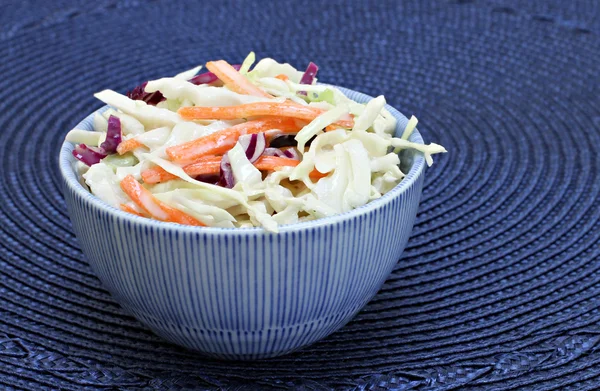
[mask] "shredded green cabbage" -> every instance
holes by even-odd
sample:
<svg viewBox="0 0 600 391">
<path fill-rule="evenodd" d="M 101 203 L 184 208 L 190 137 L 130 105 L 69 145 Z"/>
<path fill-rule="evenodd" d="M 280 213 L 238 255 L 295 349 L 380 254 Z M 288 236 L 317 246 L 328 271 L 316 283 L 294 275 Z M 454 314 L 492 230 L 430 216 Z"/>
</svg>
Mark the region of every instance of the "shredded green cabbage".
<svg viewBox="0 0 600 391">
<path fill-rule="evenodd" d="M 308 221 L 349 211 L 380 197 L 395 187 L 406 176 L 400 169 L 400 150 L 409 149 L 422 153 L 428 165 L 433 163 L 432 155 L 445 152 L 445 148 L 435 143 L 426 145 L 408 141 L 419 121 L 412 115 L 400 137 L 394 137 L 396 119 L 386 108 L 386 99 L 381 95 L 364 104 L 353 101 L 333 86 L 317 84 L 300 84 L 303 74 L 292 66 L 267 58 L 255 64 L 256 56 L 252 51 L 243 62 L 239 71 L 243 79 L 269 95 L 256 96 L 242 93 L 240 89 L 217 83 L 195 85 L 187 81 L 200 72 L 201 65 L 171 77 L 150 81 L 145 86 L 145 93 L 159 92 L 166 98 L 154 107 L 109 90 L 94 95 L 112 108 L 93 117 L 94 132 L 73 129 L 65 136 L 68 142 L 99 146 L 106 137 L 108 119 L 112 114 L 120 119 L 124 141 L 133 138 L 143 145 L 124 155 L 110 155 L 88 168 L 82 164 L 76 165 L 91 192 L 110 205 L 118 207 L 124 204 L 143 214 L 149 212 L 134 203 L 120 187 L 120 182 L 129 175 L 141 182 L 150 170 L 173 175 L 161 183 L 151 182 L 142 184 L 157 200 L 179 210 L 207 226 L 226 228 L 262 227 L 267 231 L 278 232 L 279 225 Z M 191 176 L 189 167 L 170 158 L 169 150 L 184 144 L 210 142 L 219 145 L 228 141 L 231 127 L 257 118 L 235 117 L 223 120 L 209 118 L 193 121 L 184 120 L 177 112 L 180 108 L 192 106 L 210 108 L 258 104 L 263 102 L 280 103 L 293 102 L 304 110 L 322 110 L 303 123 L 296 122 L 301 128 L 294 136 L 286 135 L 296 143 L 300 154 L 298 163 L 261 171 L 255 166 L 260 159 L 251 163 L 246 154 L 250 144 L 232 141 L 226 149 L 214 152 L 213 168 L 225 154 L 236 184 L 231 189 L 214 183 L 219 173 L 211 167 L 213 179 Z M 276 160 L 284 156 L 284 148 L 274 156 L 271 148 L 271 155 L 262 157 Z M 330 124 L 335 127 L 353 117 L 353 124 L 330 130 Z M 270 129 L 267 133 L 267 140 L 282 130 Z M 159 213 L 159 203 L 150 208 Z"/>
</svg>

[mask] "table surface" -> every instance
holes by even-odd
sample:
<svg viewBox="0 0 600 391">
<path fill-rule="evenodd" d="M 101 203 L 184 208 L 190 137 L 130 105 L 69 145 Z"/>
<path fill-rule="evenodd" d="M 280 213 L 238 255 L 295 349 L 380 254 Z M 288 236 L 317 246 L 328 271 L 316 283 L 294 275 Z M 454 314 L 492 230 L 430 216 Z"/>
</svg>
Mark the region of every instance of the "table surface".
<svg viewBox="0 0 600 391">
<path fill-rule="evenodd" d="M 458 0 L 382 1 L 233 1 L 15 1 L 3 1 L 0 23 L 0 389 L 128 390 L 246 389 L 475 390 L 592 390 L 600 385 L 600 232 L 599 170 L 600 120 L 599 76 L 600 46 L 600 1 Z M 56 156 L 65 133 L 99 104 L 91 95 L 104 87 L 124 91 L 147 79 L 173 74 L 214 58 L 239 63 L 250 50 L 303 68 L 311 59 L 321 67 L 319 80 L 376 95 L 384 94 L 391 105 L 420 119 L 420 130 L 426 140 L 441 143 L 450 151 L 429 168 L 416 226 L 407 249 L 379 294 L 348 326 L 318 344 L 286 357 L 254 362 L 222 362 L 206 358 L 161 341 L 120 308 L 96 280 L 80 250 L 64 207 Z"/>
</svg>

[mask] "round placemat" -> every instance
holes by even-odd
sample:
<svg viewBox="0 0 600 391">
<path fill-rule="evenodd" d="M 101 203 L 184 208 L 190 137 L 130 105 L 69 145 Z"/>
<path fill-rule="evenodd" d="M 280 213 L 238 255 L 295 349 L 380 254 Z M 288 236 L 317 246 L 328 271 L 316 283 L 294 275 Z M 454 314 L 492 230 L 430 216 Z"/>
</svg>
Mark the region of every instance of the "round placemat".
<svg viewBox="0 0 600 391">
<path fill-rule="evenodd" d="M 129 390 L 268 389 L 447 390 L 592 390 L 600 383 L 600 200 L 600 109 L 598 65 L 600 58 L 600 4 L 595 1 L 544 1 L 474 0 L 275 2 L 225 0 L 217 2 L 128 1 L 29 1 L 4 3 L 0 18 L 0 382 L 0 389 Z M 251 362 L 226 362 L 210 359 L 161 341 L 120 308 L 98 282 L 82 254 L 65 209 L 57 164 L 58 150 L 66 132 L 100 104 L 91 94 L 107 87 L 124 92 L 145 80 L 174 74 L 214 58 L 239 63 L 250 50 L 303 68 L 310 60 L 320 65 L 320 80 L 375 95 L 384 94 L 391 106 L 420 118 L 420 130 L 426 140 L 444 144 L 450 153 L 438 157 L 427 173 L 418 219 L 407 249 L 379 294 L 350 324 L 328 338 L 297 353 L 275 359 Z"/>
</svg>

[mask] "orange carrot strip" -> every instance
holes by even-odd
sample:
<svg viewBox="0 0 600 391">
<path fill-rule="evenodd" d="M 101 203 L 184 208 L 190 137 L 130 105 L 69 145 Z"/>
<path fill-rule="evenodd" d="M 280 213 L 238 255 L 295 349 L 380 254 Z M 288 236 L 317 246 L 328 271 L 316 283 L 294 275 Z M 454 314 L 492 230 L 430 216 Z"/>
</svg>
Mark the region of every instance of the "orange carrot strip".
<svg viewBox="0 0 600 391">
<path fill-rule="evenodd" d="M 251 83 L 228 63 L 223 60 L 214 61 L 206 63 L 207 69 L 213 73 L 231 90 L 241 94 L 257 96 L 261 97 L 272 98 L 272 96 Z"/>
<path fill-rule="evenodd" d="M 130 138 L 132 139 L 125 140 L 120 143 L 117 148 L 117 152 L 118 152 L 120 156 L 128 152 L 141 147 L 144 147 L 144 144 L 143 144 L 134 138 Z"/>
<path fill-rule="evenodd" d="M 201 160 L 189 165 L 184 167 L 184 171 L 191 176 L 195 176 L 209 174 L 219 174 L 220 170 L 220 166 L 222 158 L 221 156 L 209 156 L 208 159 Z"/>
<path fill-rule="evenodd" d="M 123 191 L 131 198 L 133 202 L 145 211 L 152 217 L 159 220 L 169 222 L 173 222 L 186 225 L 205 226 L 203 223 L 179 210 L 173 208 L 165 204 L 156 198 L 135 179 L 132 175 L 128 175 L 121 181 L 120 185 Z"/>
<path fill-rule="evenodd" d="M 314 170 L 310 172 L 309 176 L 311 179 L 316 181 L 329 175 L 329 173 L 322 173 L 315 168 Z"/>
<path fill-rule="evenodd" d="M 289 77 L 287 75 L 283 74 L 279 74 L 275 76 L 275 78 L 285 81 L 289 80 Z"/>
<path fill-rule="evenodd" d="M 278 129 L 284 132 L 294 133 L 301 129 L 301 125 L 297 124 L 293 119 L 285 118 L 270 118 L 250 121 L 222 130 L 186 143 L 170 147 L 166 149 L 166 153 L 172 161 L 180 163 L 190 163 L 195 161 L 202 156 L 224 154 L 234 146 L 241 135 L 264 132 L 273 129 Z"/>
<path fill-rule="evenodd" d="M 333 127 L 334 126 L 345 128 L 352 128 L 354 125 L 354 120 L 352 115 L 348 113 L 335 123 L 329 126 Z M 303 105 L 299 103 L 289 100 L 284 103 L 293 106 L 304 108 L 308 107 L 320 115 L 327 110 L 320 109 L 315 107 Z"/>
<path fill-rule="evenodd" d="M 186 120 L 217 119 L 228 120 L 261 116 L 267 116 L 288 117 L 311 121 L 324 112 L 324 110 L 299 104 L 292 102 L 285 102 L 281 103 L 275 102 L 257 102 L 235 106 L 217 107 L 204 107 L 196 106 L 180 108 L 178 111 L 179 115 Z M 350 117 L 336 121 L 336 124 L 346 128 L 352 128 L 354 123 L 353 119 Z"/>
<path fill-rule="evenodd" d="M 185 172 L 192 177 L 205 174 L 219 174 L 220 170 L 220 165 L 222 158 L 221 156 L 204 156 L 194 163 L 183 167 Z M 177 176 L 170 173 L 163 169 L 162 167 L 157 166 L 152 168 L 144 170 L 141 174 L 141 176 L 145 183 L 154 184 L 168 181 L 177 178 Z"/>
<path fill-rule="evenodd" d="M 221 162 L 222 156 L 204 156 L 196 162 L 183 167 L 184 172 L 191 177 L 206 174 L 218 174 L 221 169 Z M 271 171 L 279 169 L 283 167 L 296 167 L 300 162 L 299 160 L 275 156 L 261 156 L 253 165 L 261 171 Z M 161 167 L 152 167 L 142 172 L 142 177 L 145 183 L 152 184 L 169 181 L 178 177 L 167 172 Z"/>
<path fill-rule="evenodd" d="M 140 213 L 133 208 L 129 205 L 125 204 L 121 204 L 120 206 L 121 210 L 122 210 L 131 214 L 133 214 L 142 217 L 147 217 Z"/>
<path fill-rule="evenodd" d="M 157 167 L 150 168 L 142 171 L 141 176 L 144 182 L 148 184 L 154 184 L 168 181 L 177 178 L 177 176 L 170 173 L 163 169 L 162 167 L 156 166 Z"/>
<path fill-rule="evenodd" d="M 285 167 L 294 167 L 298 165 L 300 161 L 293 159 L 274 156 L 261 156 L 258 160 L 254 162 L 254 166 L 259 170 L 264 171 L 271 171 L 279 169 Z"/>
</svg>

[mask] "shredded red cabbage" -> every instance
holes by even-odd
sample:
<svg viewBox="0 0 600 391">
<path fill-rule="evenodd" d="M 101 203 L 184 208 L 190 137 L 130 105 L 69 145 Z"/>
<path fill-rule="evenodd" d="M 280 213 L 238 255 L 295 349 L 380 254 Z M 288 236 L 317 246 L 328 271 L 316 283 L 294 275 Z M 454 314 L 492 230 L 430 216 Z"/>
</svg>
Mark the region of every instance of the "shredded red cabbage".
<svg viewBox="0 0 600 391">
<path fill-rule="evenodd" d="M 222 187 L 229 188 L 233 188 L 235 182 L 229 158 L 227 153 L 225 153 L 222 158 L 220 168 L 219 180 L 217 184 Z"/>
<path fill-rule="evenodd" d="M 148 82 L 146 81 L 132 90 L 127 92 L 126 96 L 133 100 L 141 100 L 145 102 L 149 105 L 155 106 L 166 99 L 159 90 L 155 92 L 151 93 L 145 92 L 145 88 Z"/>
<path fill-rule="evenodd" d="M 191 83 L 197 85 L 205 84 L 209 84 L 218 80 L 218 78 L 214 73 L 210 72 L 206 72 L 201 74 L 200 74 L 193 77 L 192 79 L 188 80 Z M 240 67 L 241 69 L 241 64 L 237 64 L 232 67 L 239 71 Z"/>
<path fill-rule="evenodd" d="M 219 175 L 211 174 L 201 174 L 203 175 L 199 175 L 194 178 L 198 181 L 215 185 L 219 183 L 220 177 Z"/>
<path fill-rule="evenodd" d="M 120 119 L 118 117 L 111 115 L 108 120 L 108 127 L 107 132 L 106 139 L 100 146 L 101 150 L 102 150 L 107 154 L 111 154 L 116 152 L 118 147 L 122 140 L 122 131 Z"/>
<path fill-rule="evenodd" d="M 280 149 L 276 148 L 271 148 L 271 147 L 265 149 L 263 155 L 267 156 L 286 157 L 284 151 Z"/>
<path fill-rule="evenodd" d="M 243 135 L 238 140 L 245 152 L 246 156 L 251 163 L 255 162 L 263 153 L 266 147 L 266 138 L 263 132 L 257 134 Z M 228 188 L 233 188 L 235 181 L 227 152 L 223 157 L 221 161 L 219 179 L 217 185 Z"/>
<path fill-rule="evenodd" d="M 251 163 L 255 162 L 263 153 L 266 147 L 266 139 L 264 133 L 257 133 L 259 134 L 244 135 L 240 137 L 238 141 L 244 149 L 246 156 Z"/>
<path fill-rule="evenodd" d="M 289 148 L 283 151 L 283 152 L 285 156 L 286 157 L 297 160 L 301 160 L 301 156 L 299 152 L 296 148 Z"/>
<path fill-rule="evenodd" d="M 268 156 L 273 156 L 299 160 L 302 158 L 296 148 L 289 148 L 285 150 L 269 147 L 271 148 L 266 148 L 263 153 L 263 155 Z"/>
<path fill-rule="evenodd" d="M 312 62 L 310 62 L 308 66 L 301 79 L 300 84 L 312 84 L 317 73 L 319 69 L 317 65 Z"/>
<path fill-rule="evenodd" d="M 319 69 L 317 65 L 312 62 L 310 62 L 308 66 L 301 79 L 300 84 L 312 84 L 317 73 Z M 308 92 L 304 91 L 299 91 L 298 94 L 301 95 L 306 96 Z"/>
<path fill-rule="evenodd" d="M 108 155 L 100 148 L 90 147 L 84 144 L 80 144 L 75 146 L 74 150 L 72 152 L 73 156 L 85 164 L 89 166 L 99 163 L 99 162 Z"/>
<path fill-rule="evenodd" d="M 297 146 L 296 135 L 283 134 L 279 134 L 274 136 L 269 143 L 269 146 L 273 148 L 280 148 L 292 146 Z M 305 146 L 310 146 L 312 142 L 316 137 L 316 135 L 308 140 L 305 144 Z"/>
<path fill-rule="evenodd" d="M 295 138 L 295 135 L 280 135 L 273 137 L 269 144 L 269 146 L 273 148 L 279 148 L 291 146 L 297 146 L 297 142 Z"/>
<path fill-rule="evenodd" d="M 76 145 L 72 153 L 74 157 L 89 166 L 91 166 L 98 163 L 108 155 L 116 152 L 118 146 L 122 140 L 122 135 L 120 119 L 117 117 L 111 115 L 108 120 L 108 126 L 106 140 L 101 144 L 99 148 L 91 147 L 84 144 L 80 144 Z"/>
</svg>

